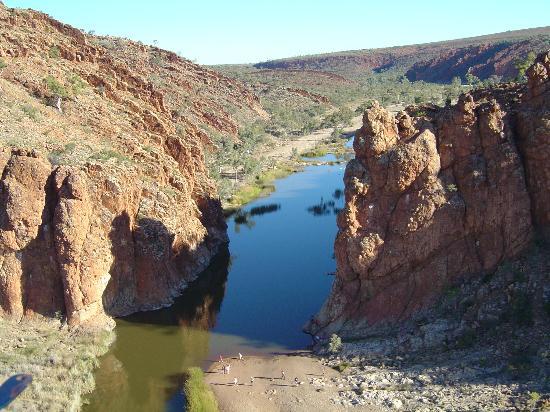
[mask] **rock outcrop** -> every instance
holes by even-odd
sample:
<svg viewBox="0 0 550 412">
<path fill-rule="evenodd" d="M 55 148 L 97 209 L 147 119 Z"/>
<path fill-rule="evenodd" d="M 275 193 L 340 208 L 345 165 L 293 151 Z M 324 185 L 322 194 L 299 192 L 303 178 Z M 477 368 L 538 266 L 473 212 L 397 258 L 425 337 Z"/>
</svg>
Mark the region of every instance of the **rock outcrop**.
<svg viewBox="0 0 550 412">
<path fill-rule="evenodd" d="M 215 187 L 207 176 L 204 152 L 214 146 L 208 135 L 215 133 L 236 137 L 240 121 L 260 119 L 266 116 L 257 96 L 240 83 L 168 52 L 128 40 L 90 35 L 32 10 L 10 9 L 0 5 L 0 269 L 0 316 L 16 320 L 39 316 L 63 316 L 73 325 L 86 323 L 111 324 L 110 317 L 169 305 L 207 265 L 227 239 L 225 223 Z"/>
<path fill-rule="evenodd" d="M 331 294 L 321 311 L 306 328 L 311 332 L 320 334 L 337 332 L 345 336 L 363 336 L 405 319 L 434 303 L 444 290 L 462 279 L 488 274 L 505 260 L 516 256 L 526 247 L 537 231 L 543 232 L 549 228 L 550 198 L 550 152 L 550 52 L 540 56 L 528 72 L 528 83 L 503 85 L 462 95 L 456 105 L 443 108 L 409 108 L 395 117 L 377 104 L 365 112 L 362 128 L 357 132 L 354 142 L 355 157 L 347 166 L 344 179 L 345 185 L 346 207 L 338 216 L 339 231 L 335 244 L 337 275 Z"/>
</svg>

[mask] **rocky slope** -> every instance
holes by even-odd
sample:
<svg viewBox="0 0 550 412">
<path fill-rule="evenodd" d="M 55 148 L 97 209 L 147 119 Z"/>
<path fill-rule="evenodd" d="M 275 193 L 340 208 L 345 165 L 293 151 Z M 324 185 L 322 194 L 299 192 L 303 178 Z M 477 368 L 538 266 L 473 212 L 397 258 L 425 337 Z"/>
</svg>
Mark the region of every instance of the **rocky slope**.
<svg viewBox="0 0 550 412">
<path fill-rule="evenodd" d="M 508 84 L 463 95 L 455 106 L 411 108 L 394 116 L 376 104 L 365 112 L 363 123 L 354 140 L 355 159 L 348 164 L 345 175 L 346 208 L 338 216 L 339 231 L 335 244 L 337 275 L 331 294 L 321 311 L 308 326 L 310 332 L 320 334 L 335 332 L 350 337 L 360 337 L 391 329 L 393 325 L 431 306 L 443 293 L 466 279 L 480 279 L 491 273 L 505 260 L 514 258 L 528 246 L 534 235 L 547 233 L 550 221 L 549 190 L 550 167 L 547 161 L 550 147 L 550 53 L 540 55 L 528 72 L 527 85 Z M 543 299 L 540 283 L 547 285 L 547 269 L 540 269 L 545 278 L 539 279 L 538 300 Z"/>
<path fill-rule="evenodd" d="M 185 60 L 172 53 L 123 39 L 91 36 L 35 11 L 10 9 L 0 5 L 0 263 L 0 315 L 16 320 L 37 315 L 66 316 L 70 324 L 110 322 L 108 315 L 120 315 L 167 305 L 203 269 L 226 239 L 225 226 L 215 188 L 207 176 L 204 164 L 204 149 L 211 146 L 209 132 L 236 136 L 240 122 L 266 117 L 257 97 L 238 82 Z"/>
<path fill-rule="evenodd" d="M 406 77 L 411 81 L 422 80 L 432 82 L 448 82 L 455 76 L 464 77 L 468 71 L 482 79 L 495 75 L 509 79 L 518 75 L 513 62 L 519 58 L 525 58 L 529 51 L 542 52 L 550 46 L 550 27 L 541 28 L 520 30 L 470 38 L 424 44 L 402 46 L 388 48 L 348 51 L 282 59 L 259 63 L 254 66 L 259 69 L 286 70 L 299 70 L 336 73 L 351 79 L 362 72 L 371 71 L 379 72 L 393 68 L 400 68 L 406 70 Z"/>
</svg>

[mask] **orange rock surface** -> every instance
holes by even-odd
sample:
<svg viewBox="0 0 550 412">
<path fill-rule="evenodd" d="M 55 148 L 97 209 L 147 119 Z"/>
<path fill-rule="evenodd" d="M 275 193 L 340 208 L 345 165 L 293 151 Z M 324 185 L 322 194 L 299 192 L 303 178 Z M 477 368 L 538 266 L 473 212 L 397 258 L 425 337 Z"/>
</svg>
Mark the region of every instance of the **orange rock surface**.
<svg viewBox="0 0 550 412">
<path fill-rule="evenodd" d="M 257 97 L 240 83 L 182 58 L 173 53 L 124 39 L 92 36 L 35 11 L 10 9 L 0 5 L 0 297 L 0 315 L 17 321 L 32 316 L 66 316 L 70 324 L 96 323 L 111 324 L 110 317 L 168 305 L 209 263 L 211 258 L 226 241 L 226 228 L 216 190 L 206 173 L 204 152 L 213 148 L 209 135 L 217 133 L 236 137 L 240 123 L 267 117 Z"/>
<path fill-rule="evenodd" d="M 504 85 L 463 95 L 455 106 L 410 108 L 395 117 L 377 104 L 365 112 L 362 127 L 356 134 L 354 142 L 355 158 L 348 164 L 345 174 L 346 207 L 338 217 L 339 232 L 335 244 L 337 275 L 331 294 L 321 311 L 306 328 L 316 334 L 336 332 L 349 336 L 361 336 L 367 330 L 406 319 L 419 310 L 429 307 L 445 289 L 461 278 L 482 275 L 493 270 L 506 259 L 514 257 L 527 246 L 535 231 L 548 229 L 550 221 L 550 163 L 550 53 L 545 53 L 528 71 L 528 83 Z"/>
</svg>

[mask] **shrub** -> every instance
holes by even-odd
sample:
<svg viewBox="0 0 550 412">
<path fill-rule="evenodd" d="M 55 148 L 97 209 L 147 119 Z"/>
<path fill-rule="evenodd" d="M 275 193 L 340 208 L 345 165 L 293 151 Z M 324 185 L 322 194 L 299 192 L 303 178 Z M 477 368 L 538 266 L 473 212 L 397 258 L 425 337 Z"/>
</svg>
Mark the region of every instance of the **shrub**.
<svg viewBox="0 0 550 412">
<path fill-rule="evenodd" d="M 8 66 L 7 65 L 7 64 L 4 59 L 0 58 L 0 69 L 2 69 Z"/>
<path fill-rule="evenodd" d="M 59 58 L 61 54 L 58 46 L 55 45 L 50 47 L 48 54 L 50 58 Z"/>
<path fill-rule="evenodd" d="M 330 127 L 334 127 L 340 125 L 347 126 L 350 122 L 354 115 L 354 113 L 348 107 L 344 107 L 340 109 L 340 110 L 329 115 L 322 121 L 321 126 L 326 128 Z"/>
<path fill-rule="evenodd" d="M 464 349 L 472 347 L 475 343 L 476 339 L 476 335 L 475 331 L 471 330 L 469 330 L 457 338 L 456 346 L 461 349 Z"/>
<path fill-rule="evenodd" d="M 77 95 L 81 93 L 86 88 L 87 84 L 81 77 L 75 74 L 70 77 L 69 81 L 71 85 L 73 95 Z"/>
<path fill-rule="evenodd" d="M 207 385 L 205 384 L 203 371 L 197 367 L 192 367 L 187 370 L 187 377 L 184 386 L 184 390 L 186 401 L 186 411 L 191 412 L 215 412 L 219 410 L 218 405 L 213 393 Z"/>
<path fill-rule="evenodd" d="M 519 81 L 525 81 L 526 78 L 525 75 L 526 70 L 533 64 L 536 58 L 536 54 L 532 51 L 528 53 L 528 55 L 524 58 L 526 59 L 518 59 L 514 62 L 515 68 L 516 68 L 518 72 L 516 80 Z"/>
<path fill-rule="evenodd" d="M 131 160 L 128 157 L 121 153 L 111 149 L 105 149 L 97 153 L 90 157 L 92 158 L 90 159 L 102 161 L 107 161 L 113 158 L 120 162 L 127 161 Z"/>
<path fill-rule="evenodd" d="M 22 106 L 21 109 L 28 117 L 35 121 L 38 120 L 39 114 L 40 113 L 39 110 L 32 106 L 27 104 L 26 104 Z"/>
<path fill-rule="evenodd" d="M 68 92 L 66 88 L 56 79 L 52 75 L 48 75 L 44 80 L 47 86 L 48 90 L 52 93 L 64 98 L 68 97 Z"/>
<path fill-rule="evenodd" d="M 350 365 L 350 364 L 346 362 L 343 362 L 333 367 L 336 370 L 341 373 L 347 369 Z"/>
<path fill-rule="evenodd" d="M 332 334 L 329 341 L 328 348 L 329 352 L 334 354 L 340 352 L 342 348 L 342 343 L 341 339 L 338 335 L 334 334 Z"/>
</svg>

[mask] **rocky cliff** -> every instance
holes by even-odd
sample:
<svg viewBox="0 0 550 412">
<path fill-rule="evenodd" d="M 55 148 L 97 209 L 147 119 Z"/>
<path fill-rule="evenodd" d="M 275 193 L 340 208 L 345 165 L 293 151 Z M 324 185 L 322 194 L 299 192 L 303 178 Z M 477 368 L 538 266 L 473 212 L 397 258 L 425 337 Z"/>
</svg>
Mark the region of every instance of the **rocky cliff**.
<svg viewBox="0 0 550 412">
<path fill-rule="evenodd" d="M 335 244 L 337 276 L 329 298 L 318 315 L 307 327 L 310 332 L 321 334 L 337 332 L 345 336 L 362 336 L 408 318 L 433 304 L 443 291 L 464 279 L 481 277 L 491 272 L 506 259 L 513 258 L 523 251 L 535 234 L 547 231 L 550 223 L 550 163 L 550 53 L 540 55 L 528 72 L 528 84 L 510 84 L 462 95 L 456 105 L 444 107 L 412 107 L 394 116 L 377 104 L 364 113 L 363 126 L 357 133 L 354 142 L 355 157 L 347 166 L 344 178 L 346 205 L 338 217 L 339 232 Z"/>
<path fill-rule="evenodd" d="M 225 225 L 215 187 L 208 178 L 204 164 L 204 149 L 212 147 L 209 134 L 216 133 L 236 136 L 241 121 L 266 117 L 257 97 L 238 82 L 181 58 L 173 53 L 123 39 L 92 36 L 35 11 L 10 9 L 0 6 L 0 315 L 16 320 L 37 315 L 66 316 L 70 324 L 109 322 L 109 315 L 123 315 L 140 310 L 157 308 L 170 303 L 207 264 L 226 239 Z"/>
</svg>

